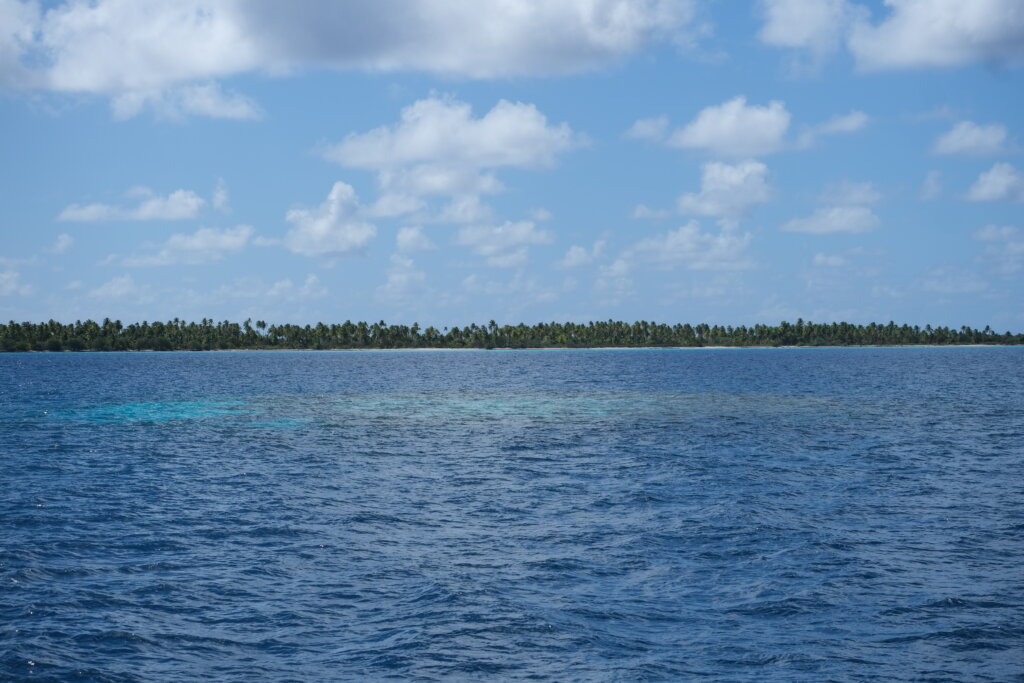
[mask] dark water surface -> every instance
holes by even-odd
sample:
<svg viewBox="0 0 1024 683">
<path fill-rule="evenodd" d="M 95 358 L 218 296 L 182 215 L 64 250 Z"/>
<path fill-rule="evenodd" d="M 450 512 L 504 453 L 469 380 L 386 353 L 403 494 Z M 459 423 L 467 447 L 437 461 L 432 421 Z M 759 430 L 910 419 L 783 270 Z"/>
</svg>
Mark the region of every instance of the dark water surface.
<svg viewBox="0 0 1024 683">
<path fill-rule="evenodd" d="M 575 351 L 0 354 L 0 679 L 111 680 L 535 679 L 570 680 L 1024 680 L 1024 349 L 1020 348 Z"/>
</svg>

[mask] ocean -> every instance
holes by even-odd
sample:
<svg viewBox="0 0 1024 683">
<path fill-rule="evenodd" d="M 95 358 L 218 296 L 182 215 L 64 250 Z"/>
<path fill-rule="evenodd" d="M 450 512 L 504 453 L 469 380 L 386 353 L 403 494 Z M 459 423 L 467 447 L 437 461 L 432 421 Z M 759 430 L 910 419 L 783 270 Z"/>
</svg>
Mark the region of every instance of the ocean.
<svg viewBox="0 0 1024 683">
<path fill-rule="evenodd" d="M 1024 348 L 1018 347 L 903 348 L 102 353 L 0 354 L 0 679 L 111 681 L 260 680 L 1024 680 Z"/>
</svg>

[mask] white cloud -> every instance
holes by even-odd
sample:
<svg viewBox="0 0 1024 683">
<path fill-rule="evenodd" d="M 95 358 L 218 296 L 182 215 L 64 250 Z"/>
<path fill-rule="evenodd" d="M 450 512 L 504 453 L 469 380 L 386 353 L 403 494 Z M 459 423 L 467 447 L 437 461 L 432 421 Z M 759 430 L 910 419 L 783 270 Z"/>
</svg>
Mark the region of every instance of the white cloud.
<svg viewBox="0 0 1024 683">
<path fill-rule="evenodd" d="M 952 267 L 938 267 L 925 272 L 916 284 L 921 290 L 943 294 L 972 294 L 982 292 L 988 288 L 988 284 L 971 271 Z"/>
<path fill-rule="evenodd" d="M 19 87 L 32 87 L 36 85 L 36 76 L 23 65 L 21 57 L 32 49 L 34 38 L 41 19 L 41 11 L 37 2 L 19 2 L 15 0 L 2 0 L 0 4 L 0 85 Z"/>
<path fill-rule="evenodd" d="M 781 148 L 790 122 L 790 115 L 781 101 L 771 101 L 768 106 L 747 105 L 745 97 L 739 96 L 720 105 L 708 107 L 702 110 L 692 122 L 674 132 L 669 140 L 669 144 L 678 147 L 703 149 L 717 155 L 739 157 L 769 154 Z"/>
<path fill-rule="evenodd" d="M 246 225 L 240 225 L 235 227 L 221 230 L 214 228 L 201 228 L 191 234 L 174 234 L 152 254 L 128 256 L 122 260 L 122 265 L 133 267 L 161 266 L 180 264 L 203 264 L 222 260 L 226 254 L 239 252 L 249 244 L 253 233 L 253 227 Z"/>
<path fill-rule="evenodd" d="M 855 110 L 845 115 L 838 115 L 818 127 L 819 131 L 824 134 L 849 133 L 857 131 L 866 126 L 870 119 L 867 115 L 860 111 Z"/>
<path fill-rule="evenodd" d="M 379 299 L 390 301 L 402 301 L 407 299 L 414 291 L 422 289 L 423 285 L 426 281 L 426 274 L 416 268 L 413 260 L 400 254 L 391 254 L 391 264 L 387 272 L 387 281 L 377 288 L 377 295 Z"/>
<path fill-rule="evenodd" d="M 50 249 L 51 252 L 58 254 L 67 252 L 74 244 L 74 239 L 70 234 L 64 233 L 60 233 L 57 237 L 53 245 Z"/>
<path fill-rule="evenodd" d="M 335 182 L 325 202 L 315 209 L 293 209 L 287 212 L 286 220 L 296 226 L 285 235 L 283 243 L 292 252 L 307 256 L 325 256 L 342 254 L 363 249 L 376 236 L 376 226 L 359 218 L 359 203 L 354 188 L 342 182 Z"/>
<path fill-rule="evenodd" d="M 455 197 L 443 207 L 440 211 L 432 220 L 444 223 L 479 223 L 493 220 L 493 210 L 489 205 L 481 201 L 478 196 L 468 195 Z"/>
<path fill-rule="evenodd" d="M 1019 229 L 1013 226 L 1004 226 L 988 225 L 974 232 L 973 239 L 984 242 L 1003 242 L 1010 241 L 1017 238 L 1021 234 Z"/>
<path fill-rule="evenodd" d="M 263 117 L 263 112 L 254 101 L 236 92 L 225 93 L 216 82 L 157 89 L 135 90 L 114 95 L 110 101 L 115 118 L 122 120 L 133 118 L 146 109 L 150 109 L 159 118 L 178 122 L 191 115 L 240 120 L 255 120 Z"/>
<path fill-rule="evenodd" d="M 643 239 L 625 250 L 618 260 L 629 262 L 641 262 L 665 268 L 680 266 L 695 270 L 730 270 L 748 268 L 751 264 L 744 254 L 752 236 L 748 233 L 740 235 L 728 230 L 723 230 L 717 234 L 702 232 L 696 220 L 685 225 L 660 235 Z"/>
<path fill-rule="evenodd" d="M 872 230 L 879 225 L 879 218 L 868 208 L 861 206 L 837 206 L 817 209 L 811 216 L 790 220 L 780 228 L 784 231 L 817 234 L 850 233 L 864 233 Z"/>
<path fill-rule="evenodd" d="M 147 287 L 140 287 L 130 275 L 126 274 L 121 276 L 115 277 L 90 291 L 89 296 L 98 299 L 112 301 L 119 300 L 136 299 L 139 303 L 151 300 Z"/>
<path fill-rule="evenodd" d="M 0 273 L 0 296 L 10 296 L 14 295 L 27 296 L 32 293 L 32 287 L 26 284 L 22 284 L 20 280 L 20 273 L 13 270 L 6 270 Z"/>
<path fill-rule="evenodd" d="M 484 257 L 489 265 L 496 267 L 512 267 L 524 265 L 528 259 L 528 245 L 545 244 L 553 242 L 553 236 L 549 232 L 537 229 L 533 221 L 520 221 L 518 222 L 507 222 L 499 226 L 467 226 L 460 229 L 455 239 L 458 244 L 471 247 L 475 253 Z"/>
<path fill-rule="evenodd" d="M 1006 125 L 998 124 L 979 125 L 970 121 L 961 121 L 935 141 L 932 150 L 934 154 L 951 155 L 984 156 L 1003 154 L 1009 150 L 1008 138 Z"/>
<path fill-rule="evenodd" d="M 1007 201 L 1024 202 L 1024 176 L 1011 164 L 1004 162 L 999 162 L 987 171 L 982 173 L 968 191 L 967 198 L 972 201 Z"/>
<path fill-rule="evenodd" d="M 685 214 L 712 216 L 722 219 L 724 225 L 734 225 L 751 207 L 768 201 L 771 193 L 767 180 L 767 168 L 763 163 L 752 160 L 746 160 L 733 165 L 719 162 L 711 162 L 702 166 L 701 192 L 683 194 L 678 200 L 679 211 Z"/>
<path fill-rule="evenodd" d="M 872 285 L 870 292 L 872 297 L 879 298 L 899 299 L 905 296 L 905 292 L 886 285 Z"/>
<path fill-rule="evenodd" d="M 388 192 L 379 196 L 371 206 L 365 208 L 363 212 L 366 216 L 376 218 L 385 218 L 406 215 L 423 209 L 426 205 L 420 198 L 398 192 Z"/>
<path fill-rule="evenodd" d="M 549 125 L 545 116 L 533 105 L 502 100 L 480 118 L 474 117 L 470 105 L 450 98 L 431 97 L 416 102 L 402 110 L 399 122 L 360 134 L 352 133 L 339 143 L 326 147 L 323 152 L 326 158 L 347 167 L 376 171 L 381 197 L 370 211 L 370 215 L 397 216 L 426 209 L 425 197 L 450 197 L 450 201 L 436 216 L 418 215 L 417 220 L 463 223 L 484 222 L 492 219 L 492 209 L 480 200 L 480 196 L 501 193 L 506 189 L 494 172 L 501 168 L 535 169 L 553 166 L 560 154 L 584 142 L 567 124 Z"/>
<path fill-rule="evenodd" d="M 571 246 L 563 258 L 557 265 L 562 268 L 573 268 L 589 264 L 601 256 L 604 250 L 605 244 L 605 240 L 598 240 L 589 248 L 576 245 Z"/>
<path fill-rule="evenodd" d="M 460 166 L 458 161 L 452 162 L 443 161 L 439 163 L 425 163 L 406 168 L 379 171 L 378 182 L 386 193 L 415 200 L 418 196 L 438 196 L 496 194 L 505 191 L 503 184 L 491 173 L 484 173 L 473 167 Z"/>
<path fill-rule="evenodd" d="M 882 198 L 882 194 L 874 184 L 869 182 L 859 182 L 844 181 L 826 186 L 821 196 L 821 201 L 826 204 L 845 205 L 869 205 L 878 203 Z"/>
<path fill-rule="evenodd" d="M 540 222 L 549 221 L 554 217 L 552 213 L 548 210 L 544 208 L 538 208 L 531 211 L 529 215 L 535 221 Z"/>
<path fill-rule="evenodd" d="M 661 142 L 667 137 L 669 126 L 669 120 L 667 116 L 662 115 L 657 117 L 647 118 L 638 120 L 626 131 L 625 135 L 629 138 Z"/>
<path fill-rule="evenodd" d="M 421 227 L 417 226 L 407 226 L 399 229 L 396 238 L 396 245 L 398 250 L 405 253 L 430 251 L 436 249 L 436 245 L 424 234 Z"/>
<path fill-rule="evenodd" d="M 298 286 L 294 284 L 292 280 L 287 278 L 274 283 L 266 292 L 267 297 L 289 301 L 298 301 L 321 298 L 327 295 L 327 289 L 321 285 L 317 277 L 312 274 L 308 274 L 303 284 Z"/>
<path fill-rule="evenodd" d="M 520 318 L 523 312 L 530 310 L 536 304 L 553 301 L 558 298 L 558 291 L 543 284 L 535 278 L 524 275 L 523 271 L 516 271 L 509 281 L 486 280 L 482 281 L 475 273 L 463 279 L 462 288 L 469 295 L 486 295 L 492 304 L 498 301 L 504 301 L 509 307 L 503 317 L 507 319 Z"/>
<path fill-rule="evenodd" d="M 780 227 L 783 231 L 813 234 L 860 233 L 868 232 L 876 228 L 880 222 L 878 217 L 868 206 L 878 203 L 882 198 L 882 194 L 872 182 L 854 182 L 844 181 L 827 185 L 818 200 L 827 205 L 816 209 L 810 216 L 792 219 Z M 827 265 L 815 256 L 815 265 Z"/>
<path fill-rule="evenodd" d="M 39 257 L 34 255 L 28 258 L 13 258 L 0 256 L 0 266 L 9 267 L 17 267 L 29 265 L 39 265 Z"/>
<path fill-rule="evenodd" d="M 834 267 L 840 267 L 846 265 L 847 261 L 844 257 L 838 254 L 832 254 L 816 253 L 813 258 L 813 264 L 817 266 Z"/>
<path fill-rule="evenodd" d="M 845 0 L 760 0 L 760 8 L 764 21 L 757 37 L 764 43 L 772 46 L 804 50 L 811 56 L 808 63 L 795 63 L 794 67 L 799 71 L 805 70 L 816 71 L 826 56 L 838 49 L 852 21 L 863 12 L 863 8 L 852 5 Z"/>
<path fill-rule="evenodd" d="M 927 201 L 937 198 L 942 192 L 942 186 L 941 173 L 935 169 L 928 172 L 919 192 L 920 199 Z"/>
<path fill-rule="evenodd" d="M 656 40 L 683 43 L 693 31 L 694 3 L 689 0 L 528 0 L 523 2 L 488 4 L 456 2 L 407 3 L 402 0 L 307 2 L 299 12 L 274 0 L 182 0 L 170 3 L 147 0 L 100 0 L 59 5 L 48 11 L 41 22 L 26 9 L 16 23 L 21 42 L 10 48 L 10 61 L 31 50 L 44 56 L 35 74 L 42 87 L 62 91 L 116 94 L 157 89 L 257 70 L 279 73 L 302 66 L 378 71 L 422 71 L 477 78 L 566 73 L 595 68 L 639 50 Z"/>
<path fill-rule="evenodd" d="M 147 188 L 137 188 L 131 193 L 142 197 L 142 201 L 135 207 L 124 207 L 97 203 L 85 205 L 71 204 L 58 215 L 57 220 L 76 222 L 93 222 L 127 220 L 139 221 L 162 220 L 170 221 L 194 218 L 206 201 L 192 191 L 180 189 L 173 192 L 166 197 L 155 195 Z"/>
<path fill-rule="evenodd" d="M 1024 13 L 1018 0 L 886 0 L 890 13 L 881 23 L 874 25 L 861 21 L 854 24 L 848 44 L 861 69 L 869 70 L 933 67 L 951 67 L 977 62 L 1001 64 L 1019 64 L 1024 62 Z"/>
<path fill-rule="evenodd" d="M 194 0 L 166 3 L 149 0 L 103 0 L 93 3 L 76 2 L 59 5 L 48 12 L 41 26 L 37 49 L 49 59 L 44 75 L 49 90 L 114 94 L 136 91 L 150 91 L 171 85 L 226 75 L 254 67 L 258 64 L 257 46 L 239 22 L 235 3 L 213 3 Z"/>
<path fill-rule="evenodd" d="M 888 12 L 879 23 L 870 23 L 870 12 L 864 4 L 843 0 L 760 0 L 764 22 L 758 37 L 767 44 L 801 51 L 808 57 L 807 62 L 795 62 L 799 70 L 816 71 L 827 56 L 844 43 L 855 58 L 858 68 L 864 71 L 937 67 L 951 67 L 974 63 L 1019 65 L 1024 62 L 1024 13 L 1020 12 L 1019 0 L 883 0 Z"/>
<path fill-rule="evenodd" d="M 987 243 L 980 257 L 982 261 L 993 264 L 997 272 L 1005 276 L 1011 276 L 1024 270 L 1024 232 L 1013 226 L 1004 226 L 988 225 L 976 231 L 973 236 L 975 240 Z"/>
<path fill-rule="evenodd" d="M 702 232 L 696 220 L 691 222 L 674 230 L 643 239 L 627 248 L 610 264 L 600 269 L 600 276 L 596 283 L 597 290 L 610 294 L 613 302 L 618 301 L 633 292 L 632 272 L 639 267 L 652 267 L 668 270 L 679 268 L 700 271 L 732 271 L 745 269 L 754 265 L 745 253 L 752 237 L 748 232 L 741 235 L 725 227 L 717 233 Z"/>
<path fill-rule="evenodd" d="M 636 219 L 649 219 L 656 220 L 666 218 L 672 215 L 670 211 L 663 209 L 653 209 L 643 204 L 638 204 L 634 209 L 631 216 Z"/>
<path fill-rule="evenodd" d="M 843 115 L 837 115 L 825 122 L 805 129 L 801 134 L 796 145 L 801 148 L 807 148 L 813 146 L 819 138 L 824 136 L 853 133 L 862 129 L 870 122 L 870 118 L 863 112 L 855 110 Z"/>
<path fill-rule="evenodd" d="M 214 191 L 212 199 L 212 204 L 215 209 L 223 213 L 230 213 L 230 200 L 228 190 L 225 182 L 223 178 L 219 178 Z"/>
<path fill-rule="evenodd" d="M 384 126 L 363 134 L 350 134 L 342 142 L 327 149 L 324 157 L 348 167 L 381 170 L 412 167 L 417 177 L 405 182 L 420 188 L 420 193 L 446 194 L 451 185 L 461 189 L 462 178 L 433 178 L 434 174 L 445 176 L 467 170 L 506 167 L 532 168 L 552 165 L 559 154 L 578 142 L 568 125 L 549 126 L 546 118 L 532 104 L 514 103 L 502 100 L 481 118 L 473 118 L 469 103 L 433 97 L 418 101 L 402 110 L 400 122 L 393 126 Z"/>
</svg>

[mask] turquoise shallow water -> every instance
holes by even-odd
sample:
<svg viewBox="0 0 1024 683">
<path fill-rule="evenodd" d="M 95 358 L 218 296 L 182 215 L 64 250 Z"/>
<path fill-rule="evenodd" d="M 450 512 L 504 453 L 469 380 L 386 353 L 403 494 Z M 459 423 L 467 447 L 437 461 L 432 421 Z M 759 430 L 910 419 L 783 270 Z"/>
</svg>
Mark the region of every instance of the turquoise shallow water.
<svg viewBox="0 0 1024 683">
<path fill-rule="evenodd" d="M 847 349 L 482 352 L 444 353 L 0 354 L 0 678 L 52 680 L 331 679 L 419 679 L 1024 680 L 1024 588 L 1018 563 L 1024 547 L 1024 348 L 904 349 Z"/>
</svg>

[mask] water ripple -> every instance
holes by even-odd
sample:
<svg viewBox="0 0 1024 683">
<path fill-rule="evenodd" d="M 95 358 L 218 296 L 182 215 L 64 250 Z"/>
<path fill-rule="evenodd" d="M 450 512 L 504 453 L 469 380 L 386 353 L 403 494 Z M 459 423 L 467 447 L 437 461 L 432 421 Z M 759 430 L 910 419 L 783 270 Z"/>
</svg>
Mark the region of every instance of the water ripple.
<svg viewBox="0 0 1024 683">
<path fill-rule="evenodd" d="M 1024 357 L 1021 349 L 962 348 L 408 354 L 369 353 L 97 354 L 0 356 L 0 480 L 0 679 L 127 681 L 215 679 L 630 680 L 1024 680 L 1024 601 L 1018 558 L 1024 556 Z"/>
</svg>

